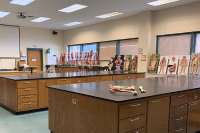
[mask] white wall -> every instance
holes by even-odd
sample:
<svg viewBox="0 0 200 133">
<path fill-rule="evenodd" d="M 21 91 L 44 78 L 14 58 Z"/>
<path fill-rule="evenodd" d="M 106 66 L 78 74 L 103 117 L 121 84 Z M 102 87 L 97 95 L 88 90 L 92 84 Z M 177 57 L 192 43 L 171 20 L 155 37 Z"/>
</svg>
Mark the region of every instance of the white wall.
<svg viewBox="0 0 200 133">
<path fill-rule="evenodd" d="M 57 35 L 53 35 L 52 32 L 52 30 L 41 29 L 33 28 L 21 27 L 20 30 L 20 51 L 26 51 L 26 48 L 32 48 L 33 43 L 34 44 L 38 45 L 38 48 L 43 48 L 43 64 L 45 69 L 46 61 L 46 49 L 50 48 L 50 52 L 59 56 L 60 56 L 60 54 L 64 52 L 63 49 L 64 40 L 63 37 L 63 31 L 57 31 L 58 33 Z"/>
</svg>

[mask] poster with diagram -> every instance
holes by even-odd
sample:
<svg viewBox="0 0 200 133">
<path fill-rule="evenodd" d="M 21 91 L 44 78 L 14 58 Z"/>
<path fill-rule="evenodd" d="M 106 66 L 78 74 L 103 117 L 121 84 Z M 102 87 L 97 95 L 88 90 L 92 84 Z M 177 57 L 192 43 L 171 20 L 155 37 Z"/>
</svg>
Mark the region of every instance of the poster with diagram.
<svg viewBox="0 0 200 133">
<path fill-rule="evenodd" d="M 187 75 L 188 73 L 190 59 L 190 55 L 180 55 L 179 65 L 178 70 L 178 75 Z"/>
<path fill-rule="evenodd" d="M 170 56 L 169 58 L 169 62 L 167 68 L 167 74 L 177 74 L 178 66 L 178 64 L 180 56 Z"/>
<path fill-rule="evenodd" d="M 170 56 L 161 56 L 160 59 L 158 69 L 157 74 L 166 74 L 167 68 L 169 57 Z"/>
</svg>

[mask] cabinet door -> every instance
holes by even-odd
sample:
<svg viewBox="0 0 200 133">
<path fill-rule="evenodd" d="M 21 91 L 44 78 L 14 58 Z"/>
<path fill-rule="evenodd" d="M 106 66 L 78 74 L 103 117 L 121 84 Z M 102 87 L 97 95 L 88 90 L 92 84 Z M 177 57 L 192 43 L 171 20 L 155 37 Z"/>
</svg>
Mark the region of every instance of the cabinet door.
<svg viewBox="0 0 200 133">
<path fill-rule="evenodd" d="M 188 122 L 187 133 L 192 133 L 196 132 L 200 130 L 200 101 L 197 102 L 191 103 L 190 103 L 188 107 Z"/>
<path fill-rule="evenodd" d="M 147 129 L 147 133 L 168 133 L 168 129 L 169 113 L 169 97 L 164 97 L 166 98 L 162 98 L 151 100 L 149 100 L 148 105 L 148 116 Z"/>
<path fill-rule="evenodd" d="M 43 108 L 48 107 L 48 88 L 45 86 L 55 85 L 55 80 L 39 80 L 38 83 L 38 104 L 39 108 Z"/>
</svg>

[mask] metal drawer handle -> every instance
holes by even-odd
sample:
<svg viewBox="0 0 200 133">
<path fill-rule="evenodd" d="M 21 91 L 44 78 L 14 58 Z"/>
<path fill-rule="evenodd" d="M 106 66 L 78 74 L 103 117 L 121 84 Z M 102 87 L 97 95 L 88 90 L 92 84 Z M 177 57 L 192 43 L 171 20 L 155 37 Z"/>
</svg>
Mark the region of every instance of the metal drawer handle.
<svg viewBox="0 0 200 133">
<path fill-rule="evenodd" d="M 26 96 L 23 98 L 31 98 L 33 96 Z"/>
<path fill-rule="evenodd" d="M 129 105 L 132 107 L 140 106 L 140 104 L 135 104 L 137 105 Z"/>
<path fill-rule="evenodd" d="M 180 119 L 175 119 L 178 121 L 183 119 L 183 117 L 178 118 Z"/>
<path fill-rule="evenodd" d="M 183 105 L 178 107 L 177 108 L 177 109 L 181 109 L 185 107 Z"/>
<path fill-rule="evenodd" d="M 184 95 L 180 95 L 182 96 L 177 96 L 180 98 L 186 96 Z"/>
<path fill-rule="evenodd" d="M 140 119 L 138 118 L 134 119 L 130 119 L 131 123 L 132 122 Z"/>
<path fill-rule="evenodd" d="M 78 80 L 78 82 L 81 82 L 81 80 Z"/>
<path fill-rule="evenodd" d="M 23 105 L 31 105 L 33 103 L 26 103 Z"/>
<path fill-rule="evenodd" d="M 159 102 L 161 100 L 156 100 L 158 101 L 152 101 L 152 103 Z"/>
<path fill-rule="evenodd" d="M 23 89 L 26 91 L 31 91 L 33 89 Z"/>
<path fill-rule="evenodd" d="M 178 132 L 182 131 L 182 128 L 178 129 L 180 130 L 176 130 L 174 131 Z"/>
<path fill-rule="evenodd" d="M 196 103 L 192 103 L 194 104 L 189 104 L 192 106 L 196 105 Z"/>
<path fill-rule="evenodd" d="M 122 76 L 118 76 L 116 77 L 120 77 Z"/>
<path fill-rule="evenodd" d="M 96 79 L 96 77 L 92 77 L 92 79 Z"/>
<path fill-rule="evenodd" d="M 129 79 L 130 79 L 130 76 L 126 77 Z"/>
<path fill-rule="evenodd" d="M 42 83 L 47 81 L 40 81 Z"/>
<path fill-rule="evenodd" d="M 105 78 L 107 77 L 103 77 L 101 78 Z"/>
<path fill-rule="evenodd" d="M 23 82 L 26 84 L 30 84 L 32 82 Z"/>
<path fill-rule="evenodd" d="M 62 81 L 67 81 L 67 79 L 62 79 Z"/>
</svg>

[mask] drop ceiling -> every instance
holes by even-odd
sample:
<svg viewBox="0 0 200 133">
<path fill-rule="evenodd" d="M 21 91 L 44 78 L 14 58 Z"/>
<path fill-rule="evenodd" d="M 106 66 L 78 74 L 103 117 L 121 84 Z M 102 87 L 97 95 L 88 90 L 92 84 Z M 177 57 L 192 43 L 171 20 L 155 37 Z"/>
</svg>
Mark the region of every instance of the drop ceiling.
<svg viewBox="0 0 200 133">
<path fill-rule="evenodd" d="M 11 14 L 3 18 L 0 18 L 0 24 L 13 25 L 28 27 L 47 29 L 58 30 L 66 30 L 83 26 L 89 25 L 106 21 L 112 20 L 129 16 L 137 14 L 140 12 L 150 10 L 158 10 L 172 7 L 186 4 L 200 1 L 200 0 L 181 0 L 177 2 L 172 3 L 155 7 L 145 4 L 155 0 L 37 0 L 25 6 L 10 4 L 11 0 L 0 0 L 0 11 L 11 12 Z M 88 7 L 84 9 L 70 13 L 59 12 L 58 10 L 62 9 L 69 6 L 74 4 L 78 4 L 87 5 Z M 113 12 L 121 12 L 125 14 L 109 18 L 104 19 L 95 17 L 96 16 L 104 14 Z M 39 17 L 44 17 L 51 18 L 50 20 L 39 23 L 35 23 L 30 21 Z M 17 19 L 16 17 L 21 11 L 27 16 L 34 16 L 33 18 Z M 65 26 L 64 24 L 70 23 L 73 22 L 83 22 L 82 24 L 73 26 Z"/>
</svg>

